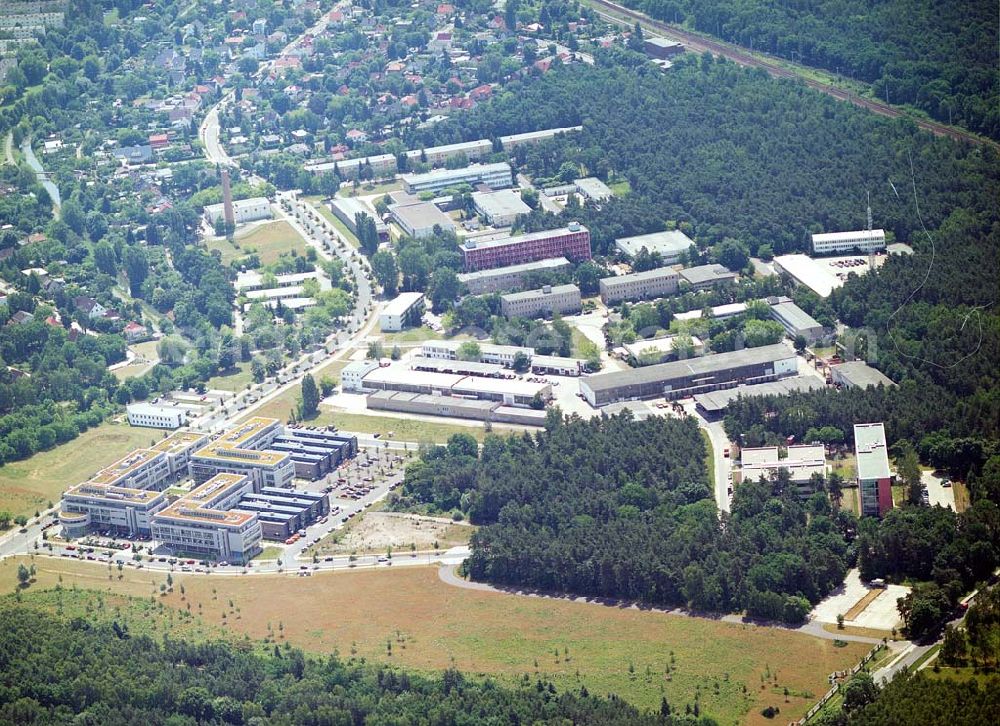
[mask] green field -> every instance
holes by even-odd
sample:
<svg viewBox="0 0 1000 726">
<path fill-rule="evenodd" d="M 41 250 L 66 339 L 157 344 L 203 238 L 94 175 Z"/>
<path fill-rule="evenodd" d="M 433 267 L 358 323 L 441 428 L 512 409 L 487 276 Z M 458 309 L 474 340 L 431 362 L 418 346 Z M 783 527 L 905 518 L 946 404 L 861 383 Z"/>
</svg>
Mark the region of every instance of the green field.
<svg viewBox="0 0 1000 726">
<path fill-rule="evenodd" d="M 442 333 L 437 332 L 426 326 L 411 328 L 396 332 L 382 333 L 382 339 L 386 354 L 391 353 L 392 344 L 417 343 L 426 340 L 439 340 L 445 337 Z M 460 339 L 467 338 L 470 336 L 457 336 L 448 339 Z"/>
<path fill-rule="evenodd" d="M 0 470 L 0 509 L 17 514 L 33 515 L 35 511 L 46 509 L 49 502 L 55 503 L 66 488 L 82 482 L 102 468 L 112 463 L 133 449 L 145 446 L 162 437 L 162 432 L 149 429 L 131 427 L 126 424 L 105 423 L 89 430 L 72 441 L 24 460 L 5 464 Z"/>
<path fill-rule="evenodd" d="M 345 197 L 362 196 L 383 195 L 392 191 L 397 191 L 401 189 L 402 185 L 400 181 L 393 181 L 381 183 L 365 183 L 360 185 L 356 190 L 351 186 L 344 187 L 339 191 L 339 196 Z"/>
<path fill-rule="evenodd" d="M 626 179 L 608 183 L 609 188 L 611 189 L 615 196 L 621 197 L 626 195 L 631 191 L 630 182 Z"/>
<path fill-rule="evenodd" d="M 282 221 L 276 221 L 263 224 L 244 234 L 238 234 L 232 242 L 224 238 L 209 238 L 206 243 L 209 250 L 220 250 L 222 257 L 222 263 L 227 266 L 233 261 L 254 253 L 258 255 L 263 266 L 276 262 L 282 254 L 290 252 L 294 250 L 301 254 L 305 253 L 307 244 L 289 223 Z"/>
<path fill-rule="evenodd" d="M 233 393 L 245 390 L 248 385 L 252 383 L 252 377 L 249 362 L 239 362 L 233 369 L 222 374 L 210 378 L 207 383 L 208 390 L 217 390 L 233 392 Z"/>
<path fill-rule="evenodd" d="M 314 422 L 319 425 L 333 425 L 342 430 L 366 433 L 377 433 L 387 436 L 389 432 L 393 432 L 393 438 L 401 441 L 443 443 L 452 435 L 458 433 L 469 434 L 481 442 L 487 433 L 482 425 L 469 426 L 393 417 L 346 413 L 322 410 Z M 512 430 L 501 426 L 494 425 L 493 429 L 495 433 L 502 434 Z"/>
<path fill-rule="evenodd" d="M 868 647 L 857 643 L 839 649 L 831 642 L 783 630 L 593 604 L 466 590 L 442 583 L 435 568 L 423 567 L 325 573 L 306 578 L 277 575 L 242 577 L 209 577 L 173 573 L 173 592 L 160 596 L 165 575 L 127 569 L 121 576 L 103 565 L 37 557 L 38 581 L 22 594 L 25 603 L 62 611 L 64 617 L 113 618 L 126 622 L 131 632 L 199 639 L 224 637 L 258 644 L 264 639 L 289 642 L 319 655 L 333 652 L 427 672 L 454 666 L 466 673 L 488 675 L 513 684 L 522 676 L 550 678 L 561 692 L 586 686 L 595 695 L 615 694 L 644 708 L 657 709 L 664 694 L 676 710 L 693 703 L 698 692 L 701 709 L 724 725 L 769 723 L 759 713 L 765 705 L 780 705 L 782 723 L 802 715 L 826 688 L 827 673 L 855 664 Z M 9 593 L 15 583 L 18 560 L 8 559 L 0 563 L 0 589 Z M 51 591 L 61 581 L 62 593 Z"/>
</svg>

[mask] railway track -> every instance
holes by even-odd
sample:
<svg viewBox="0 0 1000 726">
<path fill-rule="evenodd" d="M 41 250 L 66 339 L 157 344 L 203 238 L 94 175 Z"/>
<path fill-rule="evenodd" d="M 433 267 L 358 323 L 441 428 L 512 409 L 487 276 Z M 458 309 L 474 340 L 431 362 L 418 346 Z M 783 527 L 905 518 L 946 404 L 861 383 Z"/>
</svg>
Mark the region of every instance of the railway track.
<svg viewBox="0 0 1000 726">
<path fill-rule="evenodd" d="M 651 26 L 667 38 L 680 42 L 688 49 L 695 52 L 707 52 L 726 58 L 743 66 L 761 68 L 775 77 L 800 80 L 813 89 L 881 115 L 892 118 L 907 117 L 920 128 L 936 135 L 976 145 L 988 144 L 1000 149 L 1000 144 L 963 130 L 954 128 L 934 121 L 913 116 L 898 108 L 874 99 L 859 96 L 832 85 L 802 75 L 775 61 L 750 53 L 739 46 L 710 38 L 655 20 L 644 14 L 608 0 L 589 0 L 590 4 L 605 9 L 605 13 L 598 9 L 598 14 L 612 22 L 629 25 L 623 17 Z"/>
</svg>

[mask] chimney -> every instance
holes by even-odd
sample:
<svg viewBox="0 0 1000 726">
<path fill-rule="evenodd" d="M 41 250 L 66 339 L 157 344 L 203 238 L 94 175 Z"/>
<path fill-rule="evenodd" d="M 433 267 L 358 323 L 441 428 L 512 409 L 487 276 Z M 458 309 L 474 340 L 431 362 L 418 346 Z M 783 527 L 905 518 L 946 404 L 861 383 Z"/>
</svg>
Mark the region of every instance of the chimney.
<svg viewBox="0 0 1000 726">
<path fill-rule="evenodd" d="M 227 169 L 222 169 L 221 175 L 223 202 L 223 214 L 227 227 L 231 228 L 235 226 L 235 220 L 233 207 L 233 203 L 229 173 Z"/>
</svg>

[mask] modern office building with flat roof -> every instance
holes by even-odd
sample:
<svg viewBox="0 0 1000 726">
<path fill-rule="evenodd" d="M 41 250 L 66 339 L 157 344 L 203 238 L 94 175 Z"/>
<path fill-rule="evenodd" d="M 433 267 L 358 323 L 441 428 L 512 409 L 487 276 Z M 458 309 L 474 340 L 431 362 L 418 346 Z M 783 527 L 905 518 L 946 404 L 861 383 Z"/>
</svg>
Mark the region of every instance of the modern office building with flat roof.
<svg viewBox="0 0 1000 726">
<path fill-rule="evenodd" d="M 861 516 L 880 516 L 894 507 L 891 493 L 892 477 L 889 466 L 884 427 L 882 423 L 855 424 L 854 431 L 857 474 L 861 503 Z"/>
<path fill-rule="evenodd" d="M 146 402 L 137 402 L 126 406 L 127 418 L 131 426 L 167 429 L 177 429 L 186 421 L 187 410 L 179 407 L 166 405 L 159 405 Z"/>
<path fill-rule="evenodd" d="M 811 486 L 814 474 L 825 477 L 826 472 L 825 447 L 821 444 L 789 445 L 785 450 L 785 457 L 779 457 L 779 447 L 742 448 L 741 453 L 741 482 L 756 481 L 760 479 L 771 480 L 783 471 L 787 473 L 792 484 L 796 486 L 800 497 L 807 497 L 815 492 Z"/>
<path fill-rule="evenodd" d="M 249 476 L 223 473 L 215 476 L 183 495 L 167 507 L 156 512 L 152 518 L 152 537 L 179 554 L 194 554 L 218 560 L 239 563 L 246 563 L 261 551 L 262 529 L 255 514 L 233 510 L 242 497 L 254 489 Z"/>
<path fill-rule="evenodd" d="M 530 359 L 534 354 L 534 349 L 526 347 L 479 342 L 481 361 L 487 363 L 495 363 L 508 368 L 513 367 L 516 358 L 520 353 Z M 458 352 L 462 345 L 462 341 L 452 340 L 438 340 L 436 341 L 425 341 L 421 346 L 421 355 L 425 357 L 447 360 L 457 360 Z"/>
<path fill-rule="evenodd" d="M 718 284 L 735 282 L 738 275 L 720 264 L 710 264 L 686 268 L 680 271 L 680 279 L 696 290 L 710 289 Z"/>
<path fill-rule="evenodd" d="M 885 232 L 881 229 L 825 233 L 817 233 L 812 235 L 812 246 L 814 254 L 849 253 L 857 252 L 865 254 L 884 250 L 886 246 Z"/>
<path fill-rule="evenodd" d="M 511 291 L 519 289 L 523 286 L 523 281 L 533 273 L 546 273 L 567 272 L 572 269 L 572 264 L 564 257 L 556 257 L 526 263 L 466 273 L 461 273 L 457 276 L 459 281 L 464 285 L 470 294 L 482 294 Z"/>
<path fill-rule="evenodd" d="M 422 192 L 430 192 L 435 193 L 449 188 L 466 184 L 471 186 L 484 185 L 494 189 L 503 189 L 513 186 L 511 166 L 505 162 L 473 165 L 460 169 L 442 169 L 421 174 L 401 174 L 404 191 L 410 194 L 418 194 Z"/>
<path fill-rule="evenodd" d="M 689 237 L 679 230 L 669 230 L 621 238 L 615 240 L 616 249 L 623 255 L 633 259 L 642 249 L 646 249 L 650 254 L 656 253 L 660 255 L 664 263 L 668 265 L 678 263 L 682 256 L 695 243 Z"/>
<path fill-rule="evenodd" d="M 466 272 L 523 264 L 556 257 L 564 257 L 574 262 L 591 259 L 590 232 L 584 227 L 574 222 L 564 228 L 556 229 L 485 241 L 466 240 L 460 247 Z"/>
<path fill-rule="evenodd" d="M 774 268 L 777 273 L 811 289 L 823 298 L 828 297 L 834 289 L 842 286 L 843 282 L 826 267 L 820 264 L 805 254 L 789 254 L 775 257 L 773 263 Z"/>
<path fill-rule="evenodd" d="M 473 192 L 472 198 L 475 209 L 485 223 L 497 227 L 509 227 L 516 221 L 519 216 L 530 214 L 531 209 L 521 198 L 519 194 L 510 189 L 498 190 L 500 191 L 482 192 Z"/>
<path fill-rule="evenodd" d="M 415 202 L 417 203 L 394 204 L 389 206 L 389 213 L 406 235 L 418 240 L 436 235 L 435 227 L 444 232 L 453 232 L 457 229 L 454 221 L 434 204 L 430 202 Z"/>
<path fill-rule="evenodd" d="M 504 317 L 511 318 L 530 318 L 550 316 L 556 314 L 576 314 L 582 309 L 582 302 L 580 290 L 576 285 L 570 284 L 552 286 L 546 285 L 539 289 L 506 294 L 501 297 L 501 312 Z"/>
<path fill-rule="evenodd" d="M 573 126 L 535 131 L 517 134 L 502 136 L 500 138 L 501 145 L 505 151 L 511 151 L 517 147 L 537 143 L 541 141 L 553 138 L 557 135 L 581 131 L 583 126 Z"/>
<path fill-rule="evenodd" d="M 191 475 L 197 483 L 202 483 L 218 473 L 244 474 L 251 478 L 257 488 L 264 486 L 291 487 L 295 474 L 293 462 L 287 453 L 272 451 L 266 449 L 283 430 L 283 425 L 276 419 L 253 417 L 230 430 L 193 454 L 191 462 Z"/>
<path fill-rule="evenodd" d="M 418 325 L 425 308 L 423 294 L 419 292 L 405 292 L 400 294 L 384 307 L 379 316 L 380 329 L 384 332 L 398 332 L 405 328 Z"/>
<path fill-rule="evenodd" d="M 581 380 L 579 384 L 581 393 L 590 404 L 596 407 L 623 400 L 663 397 L 669 399 L 677 399 L 703 392 L 731 387 L 743 383 L 759 383 L 773 380 L 797 373 L 797 361 L 795 353 L 782 344 L 771 345 L 687 359 L 639 368 L 592 375 Z"/>
<path fill-rule="evenodd" d="M 680 276 L 678 272 L 668 267 L 662 267 L 630 274 L 603 278 L 599 281 L 599 288 L 602 301 L 606 304 L 611 304 L 625 300 L 641 300 L 652 299 L 674 294 L 678 292 Z"/>
<path fill-rule="evenodd" d="M 823 326 L 788 298 L 774 298 L 768 299 L 771 317 L 782 325 L 790 337 L 794 338 L 801 335 L 807 342 L 811 343 L 823 337 L 825 333 Z"/>
<path fill-rule="evenodd" d="M 897 386 L 894 382 L 878 370 L 870 366 L 865 361 L 847 361 L 830 367 L 831 379 L 833 383 L 848 388 L 866 388 L 874 386 L 881 386 L 892 387 Z"/>
</svg>

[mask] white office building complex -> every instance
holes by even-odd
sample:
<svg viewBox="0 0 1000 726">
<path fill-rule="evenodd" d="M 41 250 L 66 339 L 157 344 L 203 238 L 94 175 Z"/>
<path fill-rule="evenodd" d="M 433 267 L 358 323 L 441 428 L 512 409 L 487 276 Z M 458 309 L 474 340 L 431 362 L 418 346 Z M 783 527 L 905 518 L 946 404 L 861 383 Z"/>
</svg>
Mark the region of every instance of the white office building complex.
<svg viewBox="0 0 1000 726">
<path fill-rule="evenodd" d="M 262 197 L 232 201 L 234 222 L 238 225 L 260 220 L 271 219 L 273 215 L 271 209 L 269 199 Z M 214 225 L 224 218 L 224 204 L 207 205 L 204 209 L 204 217 L 209 224 Z"/>
<path fill-rule="evenodd" d="M 400 294 L 384 307 L 379 316 L 380 328 L 383 332 L 398 332 L 404 328 L 417 325 L 420 321 L 425 307 L 423 294 L 418 292 L 405 292 Z"/>
<path fill-rule="evenodd" d="M 535 352 L 532 348 L 488 343 L 478 343 L 480 350 L 480 361 L 484 363 L 493 363 L 508 367 L 513 367 L 515 357 L 520 353 L 531 359 Z M 442 360 L 457 360 L 459 349 L 462 345 L 462 341 L 450 340 L 441 340 L 437 341 L 425 341 L 421 347 L 421 356 Z"/>
<path fill-rule="evenodd" d="M 508 294 L 501 297 L 501 309 L 502 315 L 508 318 L 530 318 L 560 314 L 569 314 L 578 313 L 582 307 L 582 302 L 580 290 L 576 285 L 568 284 L 555 286 L 546 285 L 539 289 Z"/>
<path fill-rule="evenodd" d="M 261 551 L 262 529 L 256 512 L 233 511 L 243 496 L 254 491 L 253 482 L 245 475 L 222 473 L 214 476 L 178 499 L 172 504 L 154 513 L 151 520 L 152 537 L 178 553 L 208 556 L 221 561 L 245 563 Z"/>
<path fill-rule="evenodd" d="M 193 454 L 191 461 L 191 474 L 197 483 L 202 483 L 220 473 L 244 474 L 253 481 L 256 488 L 267 486 L 287 488 L 291 486 L 295 475 L 294 463 L 288 453 L 267 450 L 268 446 L 283 432 L 283 425 L 276 419 L 255 417 L 244 422 Z"/>
<path fill-rule="evenodd" d="M 473 192 L 472 199 L 476 211 L 487 224 L 496 227 L 509 227 L 515 222 L 518 216 L 530 214 L 531 208 L 521 199 L 520 195 L 512 190 L 508 189 L 490 192 Z"/>
<path fill-rule="evenodd" d="M 679 262 L 682 255 L 695 243 L 689 237 L 679 230 L 669 230 L 647 234 L 616 239 L 615 244 L 617 250 L 626 257 L 633 258 L 644 248 L 651 254 L 656 253 L 660 255 L 664 264 L 670 265 Z"/>
<path fill-rule="evenodd" d="M 169 429 L 177 429 L 185 422 L 186 410 L 179 407 L 153 404 L 145 402 L 130 404 L 125 408 L 130 426 Z"/>
<path fill-rule="evenodd" d="M 885 233 L 883 229 L 842 232 L 820 233 L 812 235 L 813 254 L 850 253 L 854 252 L 869 253 L 885 250 L 886 246 Z"/>
<path fill-rule="evenodd" d="M 363 392 L 363 386 L 362 381 L 366 375 L 379 366 L 378 361 L 370 360 L 363 361 L 355 361 L 348 364 L 341 372 L 341 387 L 344 392 Z"/>
</svg>

